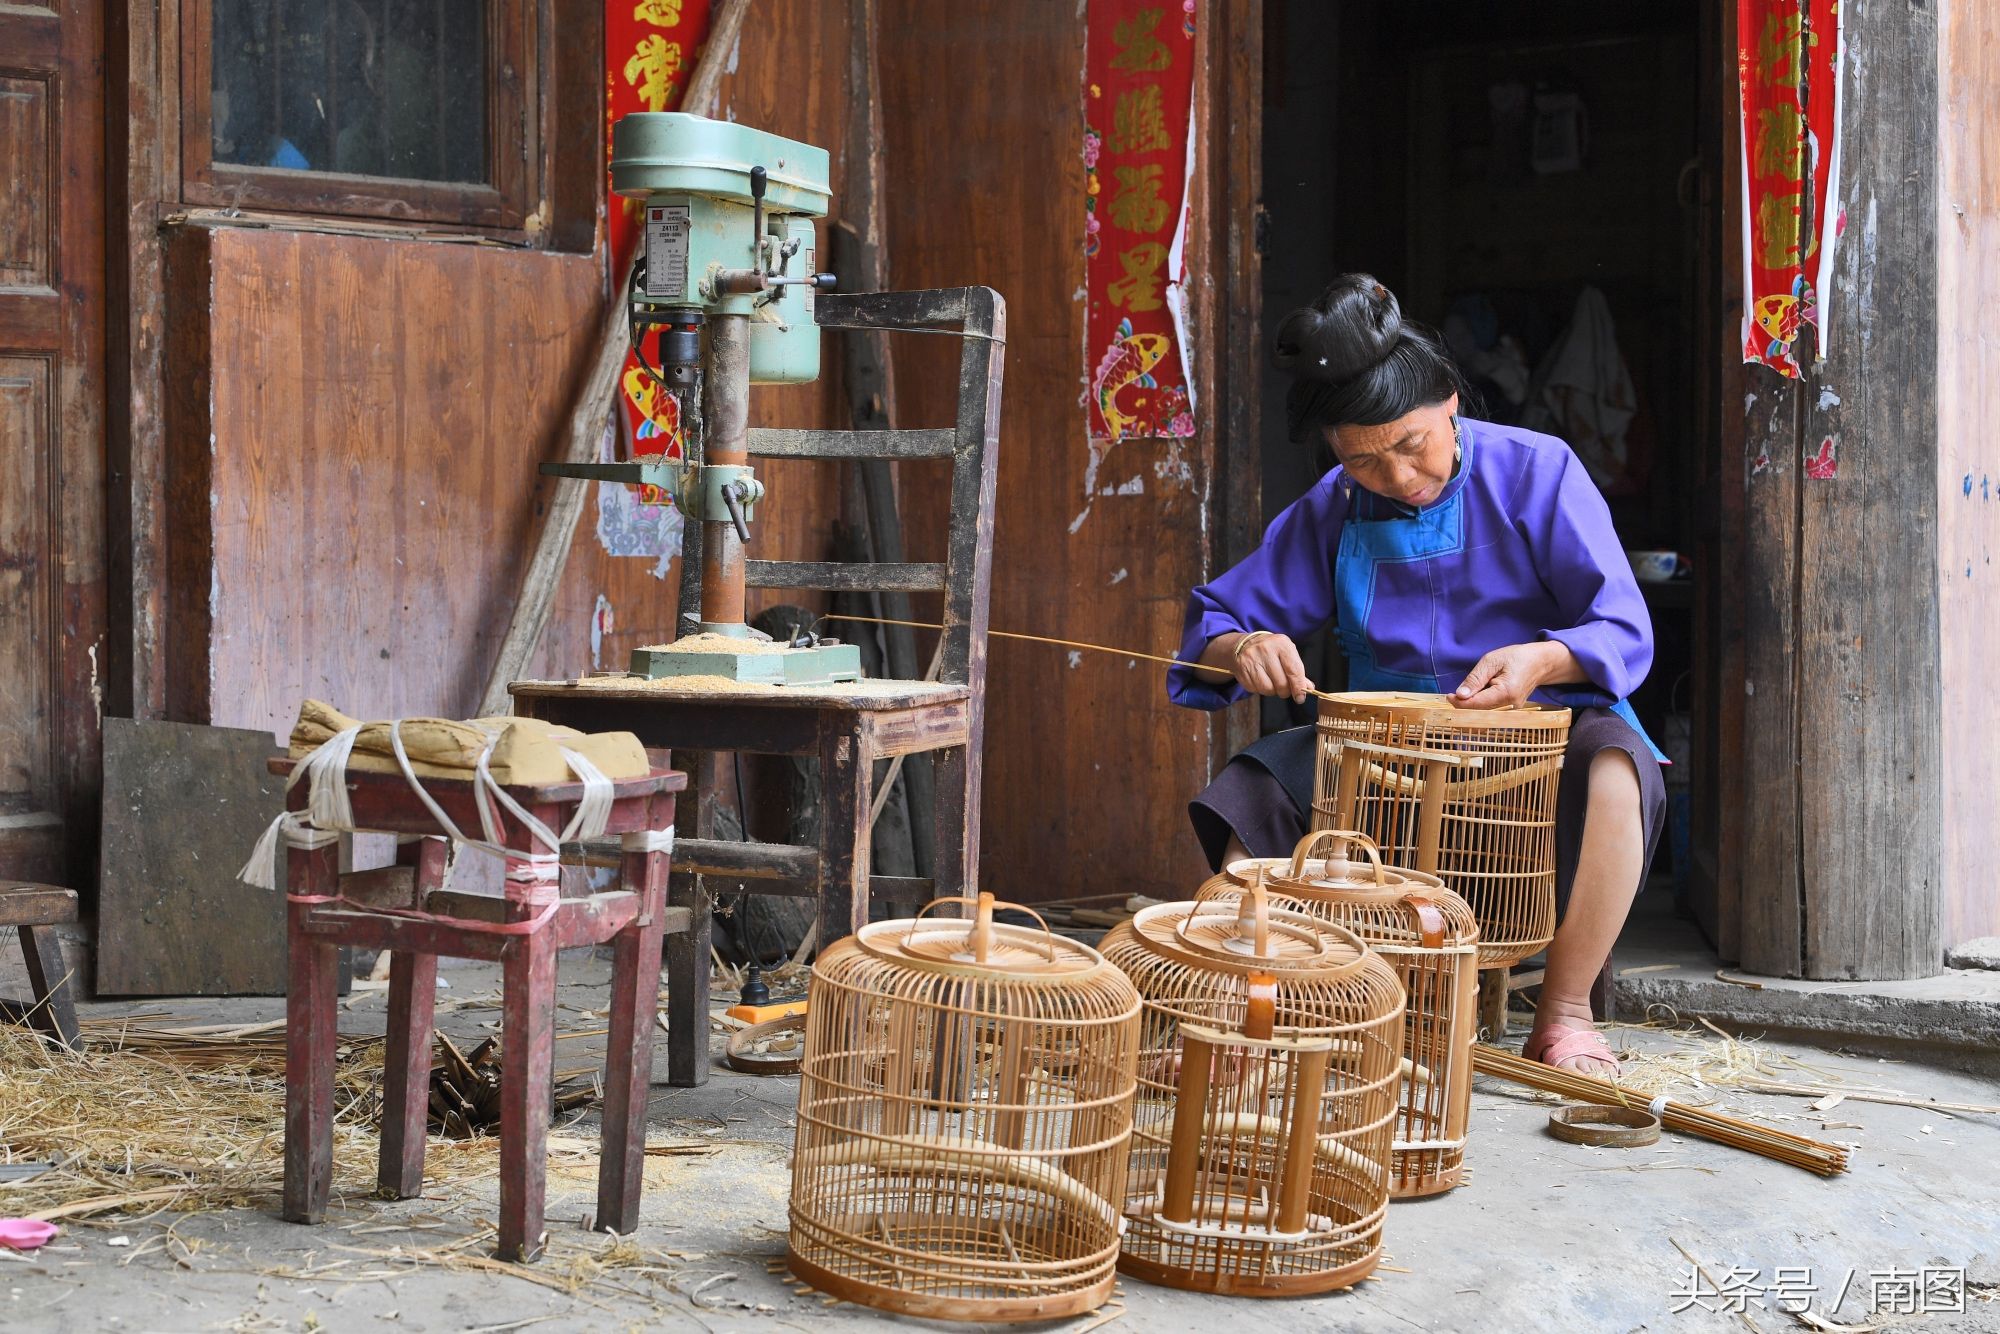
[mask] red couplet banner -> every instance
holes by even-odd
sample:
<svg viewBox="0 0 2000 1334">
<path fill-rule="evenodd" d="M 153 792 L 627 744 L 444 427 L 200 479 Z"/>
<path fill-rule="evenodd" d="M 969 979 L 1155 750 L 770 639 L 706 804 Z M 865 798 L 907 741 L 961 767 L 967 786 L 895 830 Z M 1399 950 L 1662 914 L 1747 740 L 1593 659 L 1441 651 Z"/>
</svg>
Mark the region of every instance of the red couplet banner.
<svg viewBox="0 0 2000 1334">
<path fill-rule="evenodd" d="M 607 0 L 605 16 L 606 158 L 609 162 L 611 125 L 630 112 L 677 110 L 710 25 L 710 0 Z M 620 380 L 619 402 L 631 455 L 679 457 L 683 453 L 677 402 L 646 377 L 634 355 L 629 355 Z M 609 196 L 608 225 L 613 278 L 621 278 L 638 236 L 639 203 Z M 642 504 L 661 505 L 667 501 L 650 487 L 638 488 Z"/>
<path fill-rule="evenodd" d="M 1816 326 L 1818 354 L 1823 358 L 1830 338 L 1827 311 L 1834 244 L 1846 222 L 1839 204 L 1841 39 L 1840 0 L 1738 0 L 1738 26 L 1744 204 L 1742 241 L 1745 267 L 1744 358 L 1794 378 L 1801 372 L 1796 346 L 1804 326 Z M 1810 188 L 1810 218 L 1804 206 Z"/>
<path fill-rule="evenodd" d="M 1086 169 L 1086 376 L 1091 435 L 1098 439 L 1189 436 L 1194 433 L 1194 392 L 1186 367 L 1185 246 L 1191 169 L 1196 0 L 1088 0 L 1083 158 Z"/>
</svg>

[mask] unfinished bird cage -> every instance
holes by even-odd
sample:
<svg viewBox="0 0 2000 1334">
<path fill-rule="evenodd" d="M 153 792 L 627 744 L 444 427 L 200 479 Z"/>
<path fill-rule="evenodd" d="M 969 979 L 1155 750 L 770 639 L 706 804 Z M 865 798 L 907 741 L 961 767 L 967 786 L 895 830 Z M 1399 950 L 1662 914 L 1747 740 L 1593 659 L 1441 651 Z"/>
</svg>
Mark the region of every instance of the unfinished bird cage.
<svg viewBox="0 0 2000 1334">
<path fill-rule="evenodd" d="M 1399 1100 L 1390 1163 L 1391 1198 L 1417 1198 L 1449 1191 L 1461 1180 L 1469 1121 L 1473 1043 L 1477 1027 L 1478 929 L 1469 906 L 1434 876 L 1386 865 L 1372 839 L 1350 831 L 1323 831 L 1305 836 L 1290 858 L 1254 859 L 1232 865 L 1225 874 L 1236 883 L 1262 874 L 1277 906 L 1294 908 L 1353 931 L 1393 968 L 1406 993 Z M 1356 849 L 1366 861 L 1349 858 Z"/>
<path fill-rule="evenodd" d="M 1126 1234 L 1119 1269 L 1153 1283 L 1214 1293 L 1268 1296 L 1305 1295 L 1348 1287 L 1366 1277 L 1379 1261 L 1399 1066 L 1403 995 L 1390 967 L 1352 932 L 1298 912 L 1273 908 L 1261 882 L 1246 888 L 1222 887 L 1195 901 L 1151 906 L 1104 937 L 1103 954 L 1131 977 L 1144 1001 L 1140 1067 L 1125 1204 Z"/>
<path fill-rule="evenodd" d="M 1447 696 L 1385 692 L 1354 692 L 1322 699 L 1317 726 L 1318 749 L 1312 829 L 1358 830 L 1375 841 L 1389 862 L 1438 876 L 1469 904 L 1478 926 L 1480 967 L 1507 967 L 1542 951 L 1554 936 L 1557 790 L 1570 726 L 1570 710 L 1536 705 L 1494 710 L 1459 709 Z"/>
<path fill-rule="evenodd" d="M 1114 1282 L 1137 1056 L 1139 999 L 1130 981 L 1094 950 L 1041 929 L 995 923 L 992 895 L 936 902 L 974 904 L 973 920 L 918 918 L 876 923 L 822 953 L 812 969 L 797 1122 L 790 1214 L 789 1265 L 796 1276 L 834 1297 L 909 1315 L 986 1322 L 1060 1318 L 1092 1310 L 1109 1296 Z"/>
</svg>

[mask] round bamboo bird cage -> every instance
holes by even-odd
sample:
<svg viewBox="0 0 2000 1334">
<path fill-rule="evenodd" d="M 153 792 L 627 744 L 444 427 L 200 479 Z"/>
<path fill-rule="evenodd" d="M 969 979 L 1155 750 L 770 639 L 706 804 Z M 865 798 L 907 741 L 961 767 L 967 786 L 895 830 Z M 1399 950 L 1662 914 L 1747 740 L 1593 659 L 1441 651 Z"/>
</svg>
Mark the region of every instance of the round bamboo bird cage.
<svg viewBox="0 0 2000 1334">
<path fill-rule="evenodd" d="M 823 953 L 812 968 L 797 1121 L 790 1213 L 789 1263 L 793 1274 L 832 1296 L 908 1315 L 985 1322 L 1059 1318 L 1093 1310 L 1111 1294 L 1118 1250 L 1139 1031 L 1139 999 L 1130 981 L 1094 950 L 1041 929 L 994 923 L 994 898 L 985 895 L 938 902 L 974 904 L 973 920 L 918 918 L 874 923 Z"/>
<path fill-rule="evenodd" d="M 1305 836 L 1289 858 L 1248 859 L 1226 867 L 1225 876 L 1240 884 L 1262 873 L 1277 906 L 1295 908 L 1353 931 L 1393 968 L 1406 993 L 1401 1089 L 1390 1162 L 1391 1198 L 1404 1199 L 1440 1194 L 1458 1185 L 1462 1175 L 1472 1086 L 1472 1046 L 1477 1027 L 1478 929 L 1469 906 L 1436 877 L 1386 865 L 1372 839 L 1350 831 L 1323 831 Z M 1348 859 L 1349 849 L 1358 849 L 1366 861 Z"/>
<path fill-rule="evenodd" d="M 1348 1287 L 1366 1277 L 1379 1261 L 1399 1067 L 1403 996 L 1392 969 L 1352 932 L 1298 912 L 1272 908 L 1262 882 L 1214 891 L 1201 900 L 1150 906 L 1104 937 L 1102 952 L 1131 977 L 1144 1001 L 1141 1052 L 1120 1270 L 1154 1283 L 1214 1293 L 1269 1296 L 1304 1295 Z"/>
<path fill-rule="evenodd" d="M 1354 692 L 1322 699 L 1317 726 L 1318 751 L 1312 828 L 1358 830 L 1373 839 L 1389 862 L 1438 876 L 1468 903 L 1478 924 L 1480 967 L 1510 966 L 1545 949 L 1555 929 L 1555 828 L 1558 783 L 1572 715 L 1568 709 L 1535 705 L 1495 710 L 1458 709 L 1447 696 L 1388 692 Z"/>
</svg>

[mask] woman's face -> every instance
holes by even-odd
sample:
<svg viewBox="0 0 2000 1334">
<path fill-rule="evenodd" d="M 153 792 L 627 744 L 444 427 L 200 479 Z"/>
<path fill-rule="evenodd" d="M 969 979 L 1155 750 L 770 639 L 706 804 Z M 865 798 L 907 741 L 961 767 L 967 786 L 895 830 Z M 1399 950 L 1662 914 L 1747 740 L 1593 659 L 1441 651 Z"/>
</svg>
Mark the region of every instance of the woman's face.
<svg viewBox="0 0 2000 1334">
<path fill-rule="evenodd" d="M 1325 429 L 1326 438 L 1346 471 L 1359 485 L 1380 496 L 1412 506 L 1423 506 L 1437 499 L 1456 467 L 1453 421 L 1459 402 L 1456 393 L 1443 403 L 1420 408 L 1390 422 L 1377 425 L 1349 425 Z"/>
</svg>

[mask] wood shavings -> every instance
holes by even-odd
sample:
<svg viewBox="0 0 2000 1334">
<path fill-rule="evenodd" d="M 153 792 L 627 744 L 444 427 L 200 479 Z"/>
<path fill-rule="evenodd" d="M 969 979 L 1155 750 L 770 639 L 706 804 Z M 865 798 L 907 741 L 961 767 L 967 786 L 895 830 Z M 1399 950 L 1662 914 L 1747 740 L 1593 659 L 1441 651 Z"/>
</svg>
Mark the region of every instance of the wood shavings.
<svg viewBox="0 0 2000 1334">
<path fill-rule="evenodd" d="M 669 643 L 640 646 L 639 651 L 653 653 L 715 653 L 773 655 L 788 652 L 788 646 L 770 639 L 742 638 L 718 633 L 709 632 L 681 637 Z"/>
</svg>

